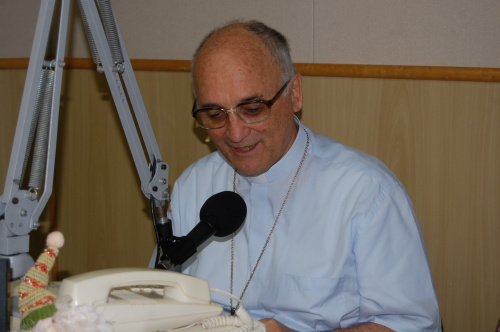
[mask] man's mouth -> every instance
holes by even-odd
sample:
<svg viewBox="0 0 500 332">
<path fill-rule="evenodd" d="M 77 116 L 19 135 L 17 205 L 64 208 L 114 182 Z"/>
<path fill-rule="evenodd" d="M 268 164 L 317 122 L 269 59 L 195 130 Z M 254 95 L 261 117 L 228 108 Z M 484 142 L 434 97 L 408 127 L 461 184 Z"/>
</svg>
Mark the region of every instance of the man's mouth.
<svg viewBox="0 0 500 332">
<path fill-rule="evenodd" d="M 253 144 L 253 145 L 237 148 L 235 148 L 236 151 L 241 152 L 247 152 L 253 149 L 257 144 Z"/>
</svg>

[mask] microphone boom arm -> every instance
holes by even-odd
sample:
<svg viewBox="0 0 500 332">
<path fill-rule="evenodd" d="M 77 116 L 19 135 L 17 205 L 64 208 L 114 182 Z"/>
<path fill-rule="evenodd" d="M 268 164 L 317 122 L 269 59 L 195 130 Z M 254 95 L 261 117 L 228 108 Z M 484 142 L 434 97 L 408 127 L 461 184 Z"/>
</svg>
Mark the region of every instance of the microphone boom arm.
<svg viewBox="0 0 500 332">
<path fill-rule="evenodd" d="M 0 199 L 0 256 L 10 259 L 13 271 L 12 278 L 15 279 L 23 275 L 34 262 L 27 253 L 29 249 L 29 232 L 39 226 L 38 220 L 52 193 L 62 77 L 62 71 L 65 65 L 64 59 L 69 12 L 70 0 L 60 0 L 61 5 L 58 38 L 55 59 L 49 61 L 44 59 L 46 52 L 56 0 L 41 0 L 41 4 L 27 74 L 10 160 L 3 193 Z M 97 71 L 105 74 L 141 183 L 141 188 L 145 196 L 155 202 L 157 206 L 165 207 L 165 201 L 169 201 L 168 174 L 168 164 L 163 162 L 127 52 L 109 1 L 107 0 L 88 0 L 78 0 L 78 2 Z M 39 178 L 37 183 L 43 183 L 43 189 L 38 185 L 26 184 L 24 179 L 27 168 Z M 38 161 L 36 150 L 31 153 L 31 145 L 35 135 L 37 142 L 42 137 L 42 158 Z M 44 111 L 48 114 L 46 123 L 42 123 Z M 44 86 L 44 81 L 50 81 L 48 88 Z M 31 167 L 27 167 L 28 160 L 32 160 Z M 36 111 L 41 107 L 40 116 Z M 116 61 L 116 53 L 121 54 Z"/>
<path fill-rule="evenodd" d="M 141 189 L 148 199 L 152 197 L 159 201 L 168 199 L 168 165 L 162 161 L 161 156 L 134 73 L 113 13 L 107 19 L 112 20 L 108 24 L 114 22 L 116 29 L 116 33 L 123 56 L 123 63 L 114 63 L 112 51 L 109 43 L 97 8 L 93 0 L 78 0 L 82 11 L 89 22 L 89 27 L 101 61 L 98 71 L 103 71 L 106 77 L 134 160 L 141 183 Z M 138 125 L 151 163 L 146 161 L 140 138 L 129 105 L 130 101 Z M 106 5 L 107 1 L 99 0 L 100 4 Z M 152 165 L 156 168 L 151 170 Z"/>
</svg>

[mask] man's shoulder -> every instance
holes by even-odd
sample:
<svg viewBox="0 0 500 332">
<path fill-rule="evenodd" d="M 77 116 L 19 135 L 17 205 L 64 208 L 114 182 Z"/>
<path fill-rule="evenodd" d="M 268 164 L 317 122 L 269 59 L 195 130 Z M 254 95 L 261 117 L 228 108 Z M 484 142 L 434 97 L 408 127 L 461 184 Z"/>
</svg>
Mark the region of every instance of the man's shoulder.
<svg viewBox="0 0 500 332">
<path fill-rule="evenodd" d="M 207 178 L 212 177 L 215 173 L 220 172 L 221 168 L 230 168 L 229 164 L 224 160 L 220 153 L 216 151 L 209 154 L 201 158 L 186 168 L 182 173 L 176 182 L 181 182 L 193 177 L 197 177 L 201 176 Z"/>
<path fill-rule="evenodd" d="M 330 137 L 320 134 L 314 134 L 314 138 L 315 142 L 312 154 L 328 167 L 347 175 L 369 177 L 378 182 L 384 182 L 393 185 L 398 184 L 399 181 L 391 170 L 377 157 L 361 150 L 342 143 Z"/>
<path fill-rule="evenodd" d="M 188 167 L 188 169 L 201 169 L 213 167 L 216 167 L 225 162 L 220 153 L 221 152 L 215 151 L 199 159 Z"/>
</svg>

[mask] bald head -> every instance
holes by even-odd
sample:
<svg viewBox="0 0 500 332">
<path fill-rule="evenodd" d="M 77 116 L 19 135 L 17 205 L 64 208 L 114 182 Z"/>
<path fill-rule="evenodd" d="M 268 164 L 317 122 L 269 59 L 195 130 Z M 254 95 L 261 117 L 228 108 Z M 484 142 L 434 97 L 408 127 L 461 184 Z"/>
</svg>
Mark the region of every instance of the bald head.
<svg viewBox="0 0 500 332">
<path fill-rule="evenodd" d="M 260 52 L 261 55 L 266 53 L 272 60 L 281 77 L 281 81 L 284 82 L 296 74 L 296 70 L 291 59 L 289 46 L 287 40 L 282 34 L 260 22 L 256 21 L 233 21 L 225 25 L 210 32 L 202 41 L 198 47 L 193 57 L 192 66 L 192 75 L 193 79 L 198 68 L 199 60 L 206 60 L 208 54 L 222 53 L 226 49 L 232 49 L 237 57 L 252 53 Z M 220 54 L 215 56 L 222 56 Z"/>
</svg>

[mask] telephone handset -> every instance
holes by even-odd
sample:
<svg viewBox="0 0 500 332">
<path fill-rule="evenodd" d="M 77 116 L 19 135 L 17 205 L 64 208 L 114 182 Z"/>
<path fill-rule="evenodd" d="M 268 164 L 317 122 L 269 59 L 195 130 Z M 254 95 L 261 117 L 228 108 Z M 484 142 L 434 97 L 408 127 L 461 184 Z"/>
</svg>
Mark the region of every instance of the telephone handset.
<svg viewBox="0 0 500 332">
<path fill-rule="evenodd" d="M 92 303 L 96 311 L 101 314 L 113 327 L 116 332 L 145 332 L 172 329 L 185 326 L 207 318 L 220 315 L 223 307 L 211 302 L 210 290 L 207 282 L 201 279 L 175 272 L 155 269 L 135 268 L 117 268 L 90 272 L 66 278 L 61 283 L 57 297 L 57 302 L 63 302 L 73 306 L 77 306 Z"/>
</svg>

